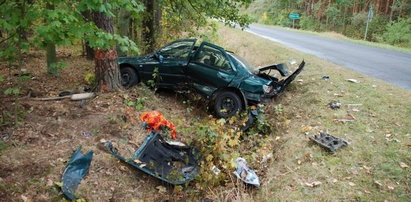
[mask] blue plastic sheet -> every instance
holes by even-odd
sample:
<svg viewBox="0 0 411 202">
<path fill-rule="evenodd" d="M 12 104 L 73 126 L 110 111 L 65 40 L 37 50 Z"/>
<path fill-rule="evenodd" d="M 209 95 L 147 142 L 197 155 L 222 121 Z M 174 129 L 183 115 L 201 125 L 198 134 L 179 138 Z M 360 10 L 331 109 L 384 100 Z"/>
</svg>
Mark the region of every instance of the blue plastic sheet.
<svg viewBox="0 0 411 202">
<path fill-rule="evenodd" d="M 89 169 L 92 159 L 93 155 L 93 151 L 89 151 L 87 154 L 83 155 L 81 153 L 81 145 L 73 154 L 65 170 L 64 171 L 62 178 L 63 186 L 62 185 L 62 190 L 65 196 L 70 199 L 73 200 L 77 199 L 76 195 L 75 197 L 75 192 L 77 188 L 81 181 L 87 173 Z"/>
</svg>

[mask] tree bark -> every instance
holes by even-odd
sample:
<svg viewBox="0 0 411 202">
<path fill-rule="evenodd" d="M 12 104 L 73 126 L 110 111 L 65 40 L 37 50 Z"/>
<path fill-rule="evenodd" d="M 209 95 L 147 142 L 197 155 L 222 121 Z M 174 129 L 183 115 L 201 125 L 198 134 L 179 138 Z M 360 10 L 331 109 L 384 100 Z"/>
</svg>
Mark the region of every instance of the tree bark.
<svg viewBox="0 0 411 202">
<path fill-rule="evenodd" d="M 85 42 L 84 44 L 85 48 L 86 58 L 89 60 L 93 60 L 94 58 L 94 49 L 90 47 L 88 42 Z M 86 22 L 89 22 L 93 20 L 92 17 L 92 15 L 90 11 L 84 11 L 80 14 L 82 14 Z"/>
<path fill-rule="evenodd" d="M 117 63 L 117 52 L 115 47 L 111 47 L 106 50 L 100 49 L 95 49 L 95 73 L 97 85 L 97 90 L 100 92 L 110 91 L 114 91 L 122 89 L 119 69 Z M 113 24 L 113 18 L 109 17 L 103 13 L 99 12 L 94 12 L 94 21 L 97 27 L 103 30 L 108 33 L 112 34 L 114 33 Z"/>
<path fill-rule="evenodd" d="M 143 25 L 143 30 L 142 34 L 145 45 L 144 52 L 146 53 L 151 52 L 154 50 L 155 42 L 155 30 L 154 15 L 155 17 L 154 6 L 155 2 L 152 0 L 144 0 L 145 10 L 146 8 L 145 13 L 143 18 L 143 22 L 142 27 Z"/>
<path fill-rule="evenodd" d="M 57 69 L 53 64 L 56 64 L 57 60 L 56 53 L 56 45 L 53 43 L 47 43 L 46 48 L 46 52 L 47 68 L 47 72 L 52 75 L 57 76 L 59 75 L 59 73 Z"/>
</svg>

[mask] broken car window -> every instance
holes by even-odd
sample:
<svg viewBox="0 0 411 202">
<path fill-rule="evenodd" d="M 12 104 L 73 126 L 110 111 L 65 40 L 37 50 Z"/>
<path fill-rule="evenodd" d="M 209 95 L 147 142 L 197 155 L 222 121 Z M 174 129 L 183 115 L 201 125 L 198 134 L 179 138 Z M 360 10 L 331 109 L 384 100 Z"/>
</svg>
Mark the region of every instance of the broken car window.
<svg viewBox="0 0 411 202">
<path fill-rule="evenodd" d="M 179 42 L 176 42 L 162 48 L 159 52 L 165 59 L 186 59 L 192 48 L 193 44 L 193 42 L 191 41 L 183 41 Z"/>
<path fill-rule="evenodd" d="M 198 54 L 194 61 L 200 63 L 210 66 L 228 71 L 230 71 L 231 67 L 229 62 L 223 53 L 219 50 L 215 48 L 205 45 L 204 45 Z"/>
</svg>

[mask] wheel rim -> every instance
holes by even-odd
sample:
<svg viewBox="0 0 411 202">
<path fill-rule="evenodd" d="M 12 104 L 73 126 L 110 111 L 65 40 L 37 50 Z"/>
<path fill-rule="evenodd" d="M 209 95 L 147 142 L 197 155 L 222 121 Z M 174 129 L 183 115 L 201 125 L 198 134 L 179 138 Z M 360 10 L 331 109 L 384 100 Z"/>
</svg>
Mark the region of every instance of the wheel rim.
<svg viewBox="0 0 411 202">
<path fill-rule="evenodd" d="M 223 114 L 230 114 L 234 111 L 236 110 L 236 104 L 234 100 L 230 97 L 224 97 L 226 98 L 222 99 L 222 103 L 221 105 L 220 112 L 221 110 Z"/>
<path fill-rule="evenodd" d="M 128 73 L 124 73 L 121 75 L 122 79 L 122 84 L 123 86 L 127 86 L 129 84 L 130 80 L 130 75 Z"/>
</svg>

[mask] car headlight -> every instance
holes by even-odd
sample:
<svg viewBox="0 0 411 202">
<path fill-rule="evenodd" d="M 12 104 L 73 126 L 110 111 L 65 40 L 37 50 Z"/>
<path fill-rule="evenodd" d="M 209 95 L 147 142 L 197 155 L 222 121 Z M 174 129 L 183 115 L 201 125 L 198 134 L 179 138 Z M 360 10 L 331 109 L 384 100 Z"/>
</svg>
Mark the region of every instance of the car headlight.
<svg viewBox="0 0 411 202">
<path fill-rule="evenodd" d="M 264 85 L 263 84 L 263 89 L 264 93 L 268 93 L 267 94 L 272 92 L 273 91 L 273 87 L 272 86 Z"/>
</svg>

